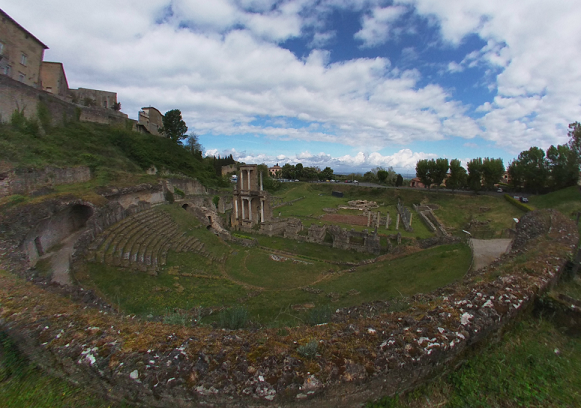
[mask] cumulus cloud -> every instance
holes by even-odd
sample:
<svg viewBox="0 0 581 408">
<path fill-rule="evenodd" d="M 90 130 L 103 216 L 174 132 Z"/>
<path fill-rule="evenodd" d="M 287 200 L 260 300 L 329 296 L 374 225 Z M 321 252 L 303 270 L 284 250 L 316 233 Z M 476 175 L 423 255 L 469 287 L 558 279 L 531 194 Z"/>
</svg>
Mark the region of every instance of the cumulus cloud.
<svg viewBox="0 0 581 408">
<path fill-rule="evenodd" d="M 230 149 L 219 151 L 216 149 L 212 149 L 205 152 L 205 155 L 210 156 L 216 155 L 225 156 L 232 154 L 234 159 L 248 163 L 264 163 L 271 166 L 277 163 L 281 166 L 288 163 L 294 165 L 300 163 L 306 167 L 318 167 L 322 169 L 326 167 L 331 167 L 336 172 L 366 171 L 379 166 L 386 168 L 392 167 L 397 171 L 407 173 L 414 173 L 417 160 L 435 158 L 438 155 L 421 152 L 414 152 L 409 149 L 403 149 L 391 155 L 383 155 L 377 152 L 369 153 L 359 152 L 354 155 L 346 155 L 335 157 L 329 154 L 322 152 L 315 154 L 306 151 L 290 156 L 281 155 L 277 156 L 271 156 L 260 153 L 242 152 L 238 152 L 234 149 Z"/>
<path fill-rule="evenodd" d="M 567 123 L 581 119 L 581 79 L 579 75 L 581 34 L 577 1 L 567 0 L 551 3 L 544 0 L 480 1 L 399 0 L 387 8 L 382 0 L 231 0 L 152 0 L 140 3 L 103 0 L 97 4 L 67 0 L 41 2 L 30 0 L 5 0 L 2 9 L 50 46 L 45 59 L 64 62 L 70 86 L 117 91 L 124 110 L 134 119 L 141 106 L 153 105 L 164 111 L 179 107 L 190 128 L 200 134 L 231 135 L 248 134 L 274 140 L 315 141 L 341 144 L 355 151 L 368 152 L 419 141 L 439 141 L 455 136 L 469 139 L 479 136 L 516 153 L 533 145 L 544 146 L 565 142 Z M 325 26 L 326 18 L 336 10 L 364 13 L 355 37 L 369 47 L 391 40 L 402 28 L 400 22 L 405 13 L 415 13 L 430 20 L 438 29 L 444 46 L 455 48 L 469 35 L 475 34 L 487 42 L 481 49 L 467 54 L 460 62 L 446 62 L 447 73 L 458 73 L 477 67 L 487 70 L 486 82 L 497 96 L 475 109 L 479 115 L 472 117 L 469 108 L 453 98 L 451 92 L 415 69 L 406 69 L 418 56 L 413 47 L 402 50 L 404 65 L 396 66 L 386 57 L 360 58 L 335 63 L 324 47 L 337 35 Z M 283 41 L 306 35 L 314 49 L 306 58 L 300 58 L 280 45 Z M 329 163 L 369 163 L 370 157 L 363 154 L 336 157 Z M 280 118 L 278 123 L 257 124 L 259 118 Z M 285 159 L 298 154 L 284 151 Z"/>
<path fill-rule="evenodd" d="M 447 67 L 453 71 L 475 66 L 490 67 L 492 78 L 491 88 L 496 90 L 498 95 L 492 103 L 486 103 L 477 110 L 488 113 L 478 122 L 484 129 L 481 136 L 515 152 L 535 145 L 545 147 L 552 143 L 563 143 L 566 139 L 566 124 L 581 118 L 581 81 L 578 68 L 581 64 L 579 49 L 581 42 L 581 27 L 578 23 L 579 15 L 578 3 L 573 0 L 565 0 L 553 3 L 540 0 L 507 2 L 500 0 L 481 1 L 473 0 L 446 2 L 435 0 L 399 0 L 400 4 L 413 5 L 420 15 L 436 17 L 443 40 L 456 47 L 468 34 L 476 34 L 488 42 L 480 51 L 468 54 L 460 64 L 451 64 Z"/>
<path fill-rule="evenodd" d="M 406 12 L 406 8 L 402 6 L 391 6 L 382 8 L 378 7 L 372 10 L 370 14 L 363 17 L 362 26 L 361 30 L 355 34 L 355 38 L 363 42 L 363 47 L 373 47 L 385 43 L 389 38 L 394 29 L 393 24 Z"/>
</svg>

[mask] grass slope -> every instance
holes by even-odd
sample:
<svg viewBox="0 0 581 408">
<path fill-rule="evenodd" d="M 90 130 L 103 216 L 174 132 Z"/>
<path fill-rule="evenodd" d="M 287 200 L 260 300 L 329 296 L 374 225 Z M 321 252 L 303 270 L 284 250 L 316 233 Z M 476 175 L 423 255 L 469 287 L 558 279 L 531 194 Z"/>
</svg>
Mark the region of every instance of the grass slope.
<svg viewBox="0 0 581 408">
<path fill-rule="evenodd" d="M 15 164 L 17 168 L 24 169 L 51 166 L 63 167 L 83 165 L 89 166 L 102 186 L 121 180 L 126 173 L 141 173 L 153 164 L 160 170 L 165 169 L 171 173 L 180 174 L 196 178 L 206 185 L 218 185 L 223 182 L 215 173 L 210 162 L 196 158 L 180 146 L 165 138 L 133 132 L 119 127 L 89 123 L 71 122 L 64 126 L 48 128 L 45 134 L 33 131 L 24 126 L 14 126 L 0 123 L 0 159 Z"/>
</svg>

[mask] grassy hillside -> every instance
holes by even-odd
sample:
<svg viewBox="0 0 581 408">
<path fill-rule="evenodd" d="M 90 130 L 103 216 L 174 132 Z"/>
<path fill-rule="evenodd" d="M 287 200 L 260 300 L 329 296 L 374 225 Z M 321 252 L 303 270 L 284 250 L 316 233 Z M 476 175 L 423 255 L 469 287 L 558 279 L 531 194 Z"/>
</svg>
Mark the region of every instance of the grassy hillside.
<svg viewBox="0 0 581 408">
<path fill-rule="evenodd" d="M 61 167 L 83 165 L 89 166 L 93 172 L 96 179 L 104 184 L 124 178 L 123 175 L 129 173 L 141 173 L 153 164 L 160 170 L 164 169 L 174 174 L 181 174 L 196 178 L 206 185 L 219 185 L 222 181 L 215 174 L 210 162 L 196 157 L 189 153 L 182 147 L 165 138 L 133 132 L 124 128 L 88 123 L 73 122 L 61 127 L 52 127 L 42 132 L 27 122 L 19 125 L 0 124 L 0 160 L 12 163 L 18 168 L 41 168 L 48 165 Z"/>
</svg>

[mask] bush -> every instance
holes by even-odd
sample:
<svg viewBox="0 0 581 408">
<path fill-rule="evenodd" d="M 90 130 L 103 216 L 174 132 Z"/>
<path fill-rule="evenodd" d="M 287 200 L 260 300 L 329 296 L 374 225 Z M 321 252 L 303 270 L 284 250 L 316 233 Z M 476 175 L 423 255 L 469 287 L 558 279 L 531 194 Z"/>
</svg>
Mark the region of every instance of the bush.
<svg viewBox="0 0 581 408">
<path fill-rule="evenodd" d="M 220 326 L 228 329 L 235 330 L 243 328 L 247 325 L 249 318 L 248 312 L 246 308 L 242 307 L 235 307 L 228 309 L 222 310 L 219 315 L 220 322 Z"/>
<path fill-rule="evenodd" d="M 46 104 L 42 102 L 38 102 L 37 107 L 37 116 L 39 120 L 41 125 L 45 131 L 49 130 L 52 124 L 51 115 L 47 105 Z"/>
<path fill-rule="evenodd" d="M 521 202 L 515 199 L 511 196 L 508 194 L 504 194 L 504 196 L 507 201 L 523 211 L 528 212 L 532 211 L 535 209 L 528 205 Z"/>
<path fill-rule="evenodd" d="M 176 187 L 174 187 L 174 193 L 181 197 L 182 198 L 186 197 L 185 196 L 185 193 L 180 189 Z"/>
<path fill-rule="evenodd" d="M 327 305 L 323 306 L 320 306 L 312 309 L 308 315 L 306 319 L 306 323 L 312 325 L 327 323 L 331 320 L 332 312 L 331 308 Z"/>
<path fill-rule="evenodd" d="M 171 191 L 170 192 L 169 190 L 165 192 L 165 200 L 169 202 L 171 204 L 173 204 L 175 200 L 174 195 Z"/>
<path fill-rule="evenodd" d="M 173 312 L 168 312 L 164 315 L 163 319 L 163 323 L 168 324 L 187 326 L 191 325 L 192 319 L 187 313 L 178 311 L 171 311 Z"/>
<path fill-rule="evenodd" d="M 308 358 L 310 359 L 315 357 L 317 353 L 318 345 L 318 341 L 314 339 L 308 343 L 297 348 L 297 353 L 303 357 Z"/>
</svg>

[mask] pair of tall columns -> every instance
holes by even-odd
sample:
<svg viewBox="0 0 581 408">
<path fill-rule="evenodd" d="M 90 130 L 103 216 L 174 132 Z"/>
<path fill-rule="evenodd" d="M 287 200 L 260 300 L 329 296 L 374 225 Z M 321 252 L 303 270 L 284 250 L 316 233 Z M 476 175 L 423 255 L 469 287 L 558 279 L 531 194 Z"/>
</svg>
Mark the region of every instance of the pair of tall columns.
<svg viewBox="0 0 581 408">
<path fill-rule="evenodd" d="M 247 169 L 248 170 L 241 170 L 240 175 L 240 179 L 241 183 L 240 184 L 242 190 L 244 190 L 244 172 L 248 173 L 247 174 L 247 190 L 251 191 L 251 180 L 250 173 L 251 175 L 251 170 Z M 260 173 L 260 184 L 259 188 L 261 192 L 263 189 L 263 175 L 261 171 Z"/>
</svg>

